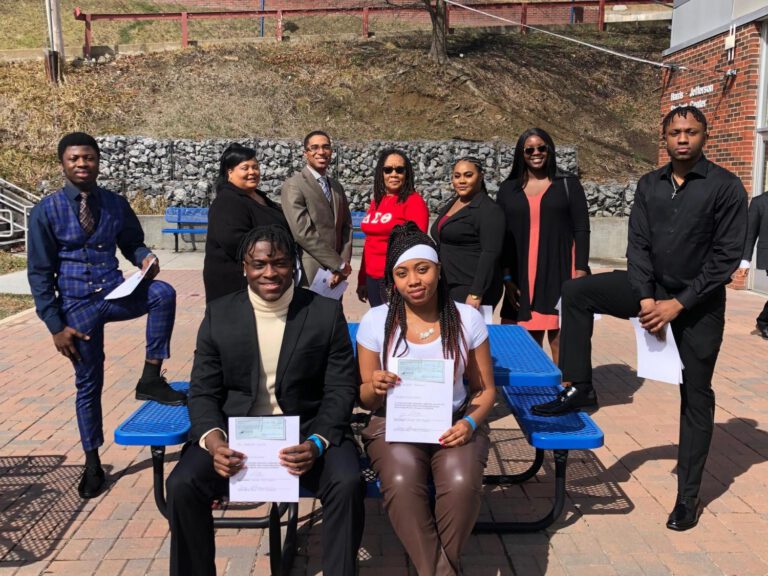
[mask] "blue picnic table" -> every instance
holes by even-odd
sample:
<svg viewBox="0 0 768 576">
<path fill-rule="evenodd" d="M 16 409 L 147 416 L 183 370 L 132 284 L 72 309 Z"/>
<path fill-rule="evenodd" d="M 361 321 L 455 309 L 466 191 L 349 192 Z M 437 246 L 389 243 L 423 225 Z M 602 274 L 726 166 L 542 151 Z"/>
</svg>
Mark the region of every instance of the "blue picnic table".
<svg viewBox="0 0 768 576">
<path fill-rule="evenodd" d="M 552 509 L 540 520 L 524 522 L 477 522 L 475 532 L 513 533 L 542 530 L 552 524 L 562 514 L 566 492 L 566 469 L 569 450 L 598 449 L 603 443 L 603 433 L 587 413 L 577 412 L 554 417 L 537 416 L 529 411 L 532 405 L 551 400 L 560 388 L 561 372 L 522 327 L 511 325 L 489 325 L 489 334 L 496 386 L 518 423 L 529 444 L 536 450 L 529 469 L 517 474 L 484 475 L 484 485 L 507 485 L 521 483 L 535 476 L 542 466 L 547 449 L 552 451 L 555 465 L 555 485 Z M 190 425 L 187 406 L 166 406 L 151 401 L 144 403 L 115 430 L 115 443 L 123 445 L 143 445 L 151 447 L 153 467 L 155 501 L 161 513 L 167 517 L 164 484 L 165 447 L 186 443 Z M 271 565 L 273 574 L 288 573 L 294 557 L 298 516 L 298 504 L 272 503 L 269 515 L 261 518 L 218 517 L 213 520 L 216 527 L 246 528 L 269 528 Z M 376 478 L 366 471 L 368 497 L 380 495 Z M 281 547 L 280 522 L 287 510 L 287 532 Z M 172 386 L 179 390 L 188 389 L 188 382 L 172 382 Z M 350 337 L 354 343 L 358 324 L 349 324 Z M 314 495 L 302 491 L 301 497 L 310 497 Z"/>
</svg>

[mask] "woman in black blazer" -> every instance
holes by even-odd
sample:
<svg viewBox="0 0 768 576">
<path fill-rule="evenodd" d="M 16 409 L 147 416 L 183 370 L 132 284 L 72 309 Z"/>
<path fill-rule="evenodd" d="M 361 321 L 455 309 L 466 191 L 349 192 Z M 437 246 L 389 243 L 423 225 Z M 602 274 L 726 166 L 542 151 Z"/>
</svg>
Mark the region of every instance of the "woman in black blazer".
<svg viewBox="0 0 768 576">
<path fill-rule="evenodd" d="M 468 304 L 477 309 L 482 305 L 496 306 L 503 292 L 499 259 L 503 245 L 505 224 L 503 212 L 487 194 L 482 163 L 476 158 L 466 157 L 457 161 L 453 167 L 452 184 L 456 194 L 440 211 L 431 229 L 431 235 L 438 245 L 442 271 L 446 278 L 451 296 L 455 301 Z"/>
<path fill-rule="evenodd" d="M 217 195 L 210 208 L 203 274 L 206 302 L 245 288 L 247 284 L 241 262 L 237 259 L 240 241 L 246 233 L 256 226 L 274 224 L 282 225 L 288 230 L 288 225 L 279 205 L 270 200 L 258 187 L 260 180 L 260 169 L 254 150 L 236 143 L 229 146 L 221 156 L 219 174 L 216 184 Z"/>
<path fill-rule="evenodd" d="M 502 263 L 504 270 L 505 296 L 501 311 L 502 323 L 515 323 L 524 326 L 541 346 L 546 331 L 553 358 L 557 364 L 559 349 L 559 316 L 556 306 L 560 298 L 562 284 L 568 279 L 587 275 L 588 269 L 590 227 L 585 193 L 577 177 L 557 170 L 555 145 L 549 134 L 539 128 L 530 128 L 519 137 L 515 150 L 512 170 L 506 181 L 500 186 L 497 201 L 504 211 L 506 220 L 506 235 Z"/>
</svg>

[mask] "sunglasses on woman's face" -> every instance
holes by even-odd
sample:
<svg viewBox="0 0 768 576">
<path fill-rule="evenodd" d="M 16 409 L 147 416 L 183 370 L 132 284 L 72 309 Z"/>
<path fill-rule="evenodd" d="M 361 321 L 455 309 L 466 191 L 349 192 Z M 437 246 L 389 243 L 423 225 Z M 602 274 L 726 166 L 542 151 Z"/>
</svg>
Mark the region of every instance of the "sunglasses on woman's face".
<svg viewBox="0 0 768 576">
<path fill-rule="evenodd" d="M 534 152 L 543 153 L 547 152 L 549 148 L 545 145 L 538 145 L 540 146 L 532 147 L 527 147 L 524 149 L 524 153 L 529 156 L 533 155 Z"/>
<path fill-rule="evenodd" d="M 384 166 L 383 169 L 384 174 L 390 174 L 394 171 L 398 174 L 404 174 L 405 172 L 405 166 Z"/>
</svg>

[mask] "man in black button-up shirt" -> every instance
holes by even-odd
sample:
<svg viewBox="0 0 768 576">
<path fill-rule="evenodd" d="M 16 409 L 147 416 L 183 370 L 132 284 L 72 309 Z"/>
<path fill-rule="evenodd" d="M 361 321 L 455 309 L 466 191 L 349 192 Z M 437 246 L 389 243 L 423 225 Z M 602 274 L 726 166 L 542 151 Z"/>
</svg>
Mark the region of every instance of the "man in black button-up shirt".
<svg viewBox="0 0 768 576">
<path fill-rule="evenodd" d="M 701 508 L 698 495 L 713 430 L 715 400 L 711 381 L 723 334 L 725 306 L 725 286 L 739 265 L 747 231 L 747 194 L 738 177 L 706 159 L 702 151 L 707 139 L 707 120 L 697 108 L 686 106 L 672 110 L 663 120 L 663 132 L 671 163 L 645 175 L 639 180 L 629 222 L 627 258 L 629 269 L 569 281 L 563 285 L 560 365 L 564 382 L 570 383 L 554 401 L 533 407 L 533 411 L 541 415 L 556 415 L 587 406 L 596 406 L 597 400 L 592 384 L 591 338 L 594 312 L 625 318 L 637 316 L 643 328 L 663 339 L 669 323 L 684 365 L 681 392 L 681 419 L 677 469 L 678 497 L 666 527 L 676 530 L 687 530 L 697 524 Z"/>
</svg>

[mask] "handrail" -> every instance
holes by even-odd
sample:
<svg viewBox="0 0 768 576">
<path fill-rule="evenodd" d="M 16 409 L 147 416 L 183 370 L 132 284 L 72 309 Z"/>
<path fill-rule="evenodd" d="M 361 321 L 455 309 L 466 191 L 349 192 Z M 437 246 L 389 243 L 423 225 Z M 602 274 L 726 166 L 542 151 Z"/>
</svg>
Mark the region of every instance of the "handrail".
<svg viewBox="0 0 768 576">
<path fill-rule="evenodd" d="M 92 38 L 92 23 L 97 20 L 131 20 L 135 21 L 150 20 L 172 20 L 179 21 L 181 25 L 181 44 L 184 49 L 189 46 L 188 25 L 190 20 L 276 17 L 276 39 L 281 42 L 283 35 L 283 19 L 287 16 L 315 16 L 337 14 L 358 14 L 362 16 L 362 37 L 367 38 L 369 34 L 369 14 L 374 13 L 399 12 L 422 12 L 424 8 L 409 6 L 369 6 L 367 7 L 334 7 L 223 11 L 193 12 L 124 13 L 84 13 L 80 7 L 74 8 L 74 18 L 85 23 L 83 54 L 87 58 L 91 58 Z M 552 8 L 596 8 L 598 12 L 596 24 L 599 30 L 605 30 L 605 8 L 610 5 L 647 4 L 650 0 L 552 0 L 531 4 L 526 0 L 513 0 L 505 2 L 481 3 L 471 4 L 472 8 L 488 11 L 495 11 L 517 7 L 521 9 L 521 23 L 525 24 L 527 11 L 534 8 L 538 10 Z M 451 13 L 459 10 L 448 5 L 447 8 L 446 21 L 451 22 Z"/>
<path fill-rule="evenodd" d="M 26 245 L 29 213 L 33 208 L 39 197 L 5 180 L 0 178 L 0 222 L 8 226 L 8 231 L 0 231 L 0 245 L 5 246 L 22 242 Z"/>
<path fill-rule="evenodd" d="M 30 209 L 34 206 L 31 204 L 25 204 L 20 202 L 16 199 L 9 196 L 0 189 L 0 204 L 4 204 L 8 206 L 12 209 L 16 211 L 21 213 L 26 209 Z"/>
<path fill-rule="evenodd" d="M 42 197 L 17 186 L 10 182 L 0 177 L 0 188 L 5 188 L 9 190 L 18 195 L 23 196 L 27 200 L 33 205 L 40 201 Z"/>
</svg>

